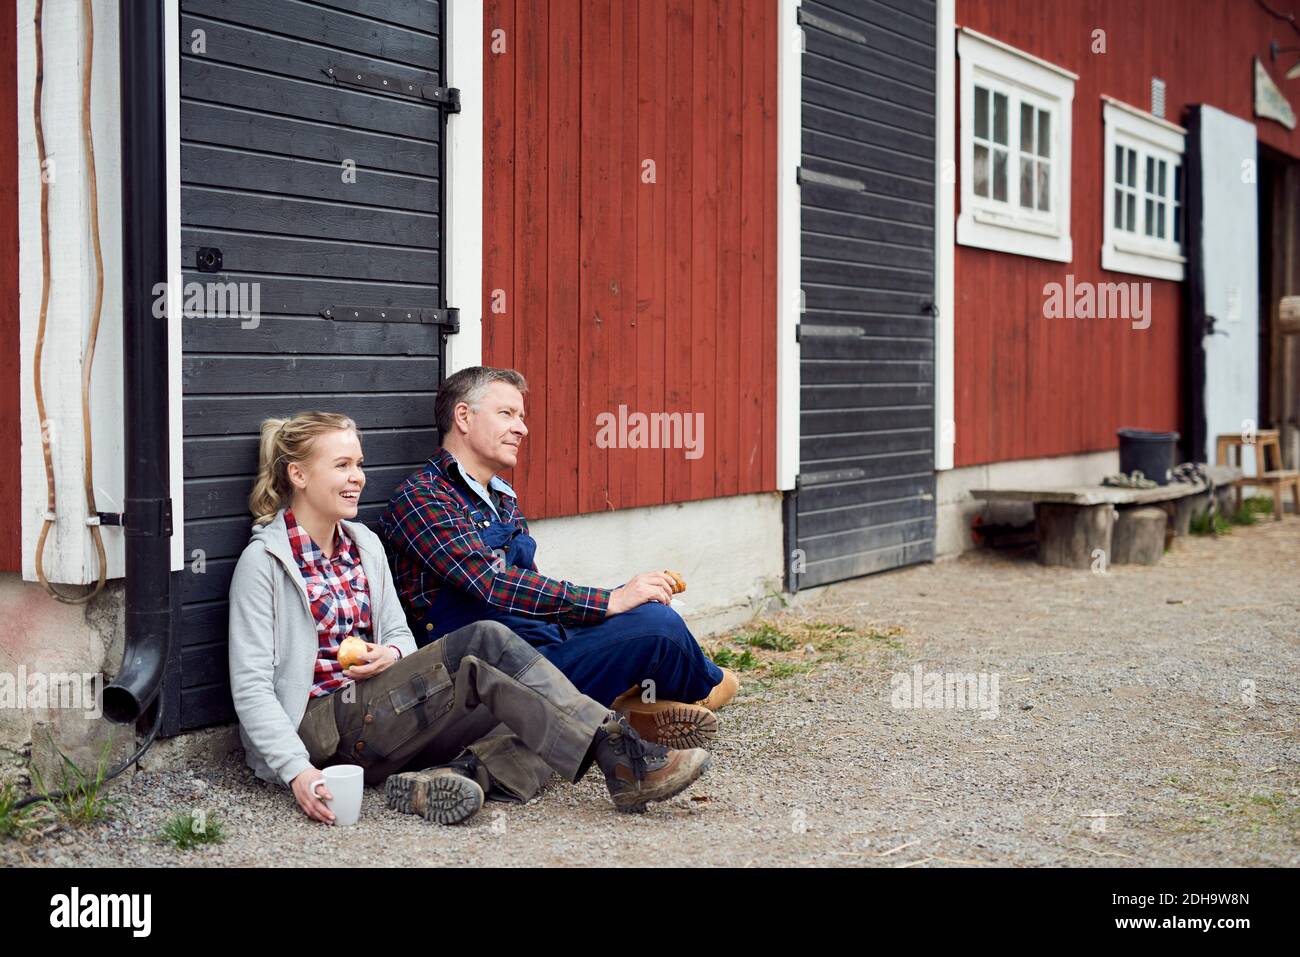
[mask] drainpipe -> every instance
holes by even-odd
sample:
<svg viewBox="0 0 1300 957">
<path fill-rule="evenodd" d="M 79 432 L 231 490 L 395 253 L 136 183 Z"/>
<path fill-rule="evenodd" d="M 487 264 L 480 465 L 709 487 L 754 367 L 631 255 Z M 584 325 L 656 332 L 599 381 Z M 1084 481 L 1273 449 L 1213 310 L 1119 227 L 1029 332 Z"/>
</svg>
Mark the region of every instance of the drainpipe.
<svg viewBox="0 0 1300 957">
<path fill-rule="evenodd" d="M 121 125 L 123 326 L 125 453 L 125 652 L 117 677 L 104 691 L 103 714 L 115 723 L 135 723 L 158 698 L 171 638 L 171 584 L 170 561 L 172 525 L 169 466 L 168 323 L 152 316 L 155 284 L 167 282 L 163 0 L 133 0 L 119 4 Z"/>
</svg>

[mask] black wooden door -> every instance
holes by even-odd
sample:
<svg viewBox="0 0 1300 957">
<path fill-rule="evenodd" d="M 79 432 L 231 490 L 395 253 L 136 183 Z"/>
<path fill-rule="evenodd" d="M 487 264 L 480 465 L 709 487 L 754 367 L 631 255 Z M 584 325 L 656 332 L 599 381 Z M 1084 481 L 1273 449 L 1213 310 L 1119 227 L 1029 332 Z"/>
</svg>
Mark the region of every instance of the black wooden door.
<svg viewBox="0 0 1300 957">
<path fill-rule="evenodd" d="M 186 556 L 164 706 L 163 734 L 232 719 L 227 663 L 227 593 L 234 566 L 251 533 L 247 499 L 255 473 L 258 426 L 264 418 L 314 409 L 348 414 L 363 432 L 367 477 L 359 518 L 373 524 L 394 486 L 428 457 L 435 444 L 433 404 L 441 373 L 443 157 L 442 9 L 434 0 L 181 0 L 181 252 L 189 307 L 183 324 L 184 546 Z"/>
<path fill-rule="evenodd" d="M 935 521 L 933 437 L 934 399 L 935 4 L 927 0 L 804 0 L 799 14 L 805 37 L 802 85 L 802 285 L 806 308 L 800 323 L 801 373 L 801 436 L 799 481 L 787 511 L 791 589 L 816 585 L 932 559 Z"/>
</svg>

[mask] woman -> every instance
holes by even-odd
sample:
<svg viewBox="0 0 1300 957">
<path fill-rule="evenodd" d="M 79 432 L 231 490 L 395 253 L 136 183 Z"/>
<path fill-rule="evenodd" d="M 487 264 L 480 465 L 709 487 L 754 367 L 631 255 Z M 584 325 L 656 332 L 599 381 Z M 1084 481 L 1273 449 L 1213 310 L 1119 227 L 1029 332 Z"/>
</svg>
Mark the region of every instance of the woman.
<svg viewBox="0 0 1300 957">
<path fill-rule="evenodd" d="M 230 591 L 229 658 L 232 693 L 249 764 L 261 779 L 284 782 L 309 818 L 332 824 L 320 768 L 337 762 L 362 765 L 367 785 L 385 781 L 389 806 L 443 823 L 462 821 L 481 808 L 487 788 L 527 801 L 553 770 L 576 782 L 594 760 L 602 769 L 616 808 L 642 812 L 647 802 L 667 799 L 688 787 L 708 767 L 708 753 L 698 749 L 674 751 L 641 739 L 625 720 L 576 690 L 556 668 L 503 625 L 484 621 L 461 628 L 418 651 L 409 631 L 379 538 L 355 519 L 365 482 L 360 435 L 352 419 L 331 413 L 310 412 L 262 423 L 258 474 L 248 505 L 255 519 L 252 539 L 237 563 Z M 360 665 L 341 666 L 339 645 L 350 636 L 366 642 Z"/>
</svg>

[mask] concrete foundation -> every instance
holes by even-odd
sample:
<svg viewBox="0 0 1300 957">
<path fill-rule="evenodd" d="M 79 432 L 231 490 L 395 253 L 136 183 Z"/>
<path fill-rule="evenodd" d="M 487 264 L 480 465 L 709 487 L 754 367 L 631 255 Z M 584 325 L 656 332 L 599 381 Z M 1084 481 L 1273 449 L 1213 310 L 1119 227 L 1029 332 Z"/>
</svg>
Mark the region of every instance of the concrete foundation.
<svg viewBox="0 0 1300 957">
<path fill-rule="evenodd" d="M 1118 450 L 1085 454 L 994 463 L 938 472 L 936 486 L 936 558 L 953 557 L 976 546 L 971 533 L 971 526 L 978 515 L 985 523 L 1021 525 L 1033 522 L 1033 505 L 1026 503 L 985 503 L 973 499 L 969 493 L 972 489 L 1015 486 L 1058 485 L 1064 486 L 1098 482 L 1106 475 L 1119 470 Z"/>
</svg>

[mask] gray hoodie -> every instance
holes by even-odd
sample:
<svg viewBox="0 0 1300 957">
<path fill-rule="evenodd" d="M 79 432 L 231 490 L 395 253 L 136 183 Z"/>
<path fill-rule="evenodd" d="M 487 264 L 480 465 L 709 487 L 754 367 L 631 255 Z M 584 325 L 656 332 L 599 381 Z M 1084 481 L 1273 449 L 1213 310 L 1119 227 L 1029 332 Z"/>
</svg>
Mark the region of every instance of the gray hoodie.
<svg viewBox="0 0 1300 957">
<path fill-rule="evenodd" d="M 229 664 L 232 694 L 249 766 L 264 780 L 288 783 L 311 764 L 307 750 L 296 732 L 309 701 L 318 649 L 316 622 L 310 610 L 306 587 L 295 560 L 281 509 L 271 523 L 253 527 L 252 537 L 236 565 L 229 595 Z M 364 525 L 344 520 L 341 524 L 357 546 L 370 591 L 373 643 L 396 646 L 404 656 L 417 651 L 379 538 Z"/>
</svg>

